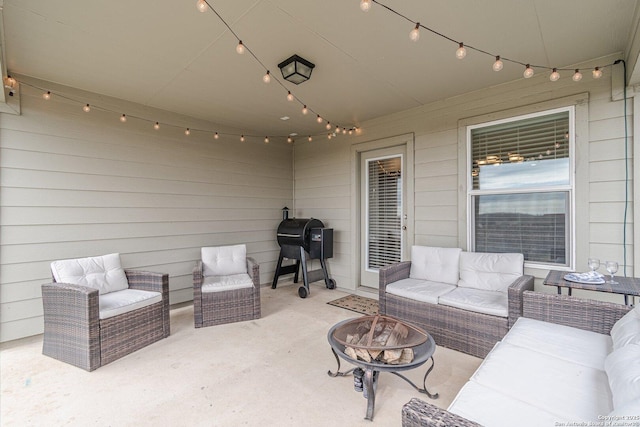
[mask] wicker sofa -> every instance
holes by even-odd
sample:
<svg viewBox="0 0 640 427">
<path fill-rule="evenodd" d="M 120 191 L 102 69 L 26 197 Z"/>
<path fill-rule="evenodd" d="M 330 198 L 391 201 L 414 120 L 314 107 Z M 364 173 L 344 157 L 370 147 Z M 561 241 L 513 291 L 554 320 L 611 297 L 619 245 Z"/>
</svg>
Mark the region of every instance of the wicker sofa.
<svg viewBox="0 0 640 427">
<path fill-rule="evenodd" d="M 446 411 L 419 399 L 413 399 L 402 408 L 402 423 L 403 427 L 426 426 L 499 426 L 620 425 L 638 425 L 640 418 L 640 305 L 633 310 L 628 306 L 564 296 L 539 293 L 526 291 L 523 296 L 524 315 L 494 348 L 468 382 L 463 387 Z"/>
<path fill-rule="evenodd" d="M 445 248 L 414 246 L 412 250 L 411 261 L 401 262 L 379 269 L 379 313 L 392 316 L 420 326 L 430 333 L 438 345 L 483 358 L 504 335 L 522 314 L 522 295 L 525 290 L 533 290 L 534 280 L 532 276 L 523 275 L 523 258 L 521 254 L 502 254 L 465 252 L 458 248 Z"/>
</svg>

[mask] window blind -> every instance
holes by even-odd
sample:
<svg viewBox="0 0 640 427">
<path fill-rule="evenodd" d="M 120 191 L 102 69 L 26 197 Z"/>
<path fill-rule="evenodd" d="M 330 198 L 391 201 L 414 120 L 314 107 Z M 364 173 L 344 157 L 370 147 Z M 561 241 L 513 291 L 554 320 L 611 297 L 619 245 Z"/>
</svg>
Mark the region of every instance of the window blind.
<svg viewBox="0 0 640 427">
<path fill-rule="evenodd" d="M 400 157 L 391 157 L 393 158 L 368 160 L 368 198 L 367 202 L 368 210 L 368 246 L 367 268 L 376 270 L 401 260 L 401 220 L 402 208 L 401 203 L 402 199 L 401 164 Z"/>
</svg>

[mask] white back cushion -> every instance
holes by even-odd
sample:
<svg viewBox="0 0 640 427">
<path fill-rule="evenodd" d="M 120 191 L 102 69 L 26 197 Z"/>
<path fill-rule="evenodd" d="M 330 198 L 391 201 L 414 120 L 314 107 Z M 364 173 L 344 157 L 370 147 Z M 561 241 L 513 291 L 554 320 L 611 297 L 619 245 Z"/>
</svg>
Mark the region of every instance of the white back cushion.
<svg viewBox="0 0 640 427">
<path fill-rule="evenodd" d="M 224 276 L 238 274 L 247 273 L 246 258 L 246 245 L 240 243 L 240 245 L 213 247 L 205 247 L 201 248 L 201 257 L 203 264 L 204 276 Z"/>
<path fill-rule="evenodd" d="M 634 309 L 630 311 L 617 321 L 613 326 L 610 332 L 611 337 L 613 341 L 613 346 L 614 350 L 621 348 L 629 344 L 640 344 L 640 305 L 636 305 Z"/>
<path fill-rule="evenodd" d="M 459 257 L 462 250 L 459 248 L 449 248 L 418 246 L 412 246 L 411 257 L 411 261 L 410 278 L 419 279 L 456 285 L 459 279 Z"/>
<path fill-rule="evenodd" d="M 509 253 L 492 253 L 470 252 L 462 252 L 460 255 L 460 279 L 458 286 L 463 287 L 497 291 L 507 291 L 508 286 L 519 277 L 523 275 L 524 259 L 523 254 Z"/>
<path fill-rule="evenodd" d="M 629 344 L 621 348 L 613 351 L 605 360 L 605 370 L 607 374 L 613 400 L 614 408 L 622 407 L 630 402 L 640 400 L 640 344 Z"/>
<path fill-rule="evenodd" d="M 51 269 L 56 282 L 73 284 L 85 286 L 96 289 L 102 294 L 123 290 L 128 288 L 128 282 L 124 271 L 121 265 L 119 253 L 115 253 L 101 256 L 76 259 L 62 260 L 55 261 L 51 263 Z"/>
</svg>

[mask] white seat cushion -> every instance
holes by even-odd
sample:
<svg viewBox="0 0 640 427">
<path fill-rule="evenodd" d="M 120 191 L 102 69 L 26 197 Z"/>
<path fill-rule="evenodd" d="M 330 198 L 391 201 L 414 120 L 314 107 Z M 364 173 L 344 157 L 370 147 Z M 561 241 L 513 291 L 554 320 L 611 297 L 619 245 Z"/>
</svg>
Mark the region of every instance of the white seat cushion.
<svg viewBox="0 0 640 427">
<path fill-rule="evenodd" d="M 640 344 L 629 344 L 612 352 L 606 359 L 605 364 L 605 368 L 612 393 L 614 408 L 622 407 L 634 401 L 640 401 Z M 640 416 L 640 413 L 636 414 Z"/>
<path fill-rule="evenodd" d="M 601 370 L 605 369 L 605 360 L 612 350 L 612 341 L 610 336 L 567 326 L 537 320 L 528 318 L 520 317 L 501 342 L 528 348 L 555 357 L 563 359 Z"/>
<path fill-rule="evenodd" d="M 99 296 L 99 319 L 105 319 L 154 304 L 162 301 L 162 294 L 159 292 L 147 291 L 135 289 L 126 289 L 101 295 Z"/>
<path fill-rule="evenodd" d="M 640 305 L 636 305 L 634 309 L 630 311 L 617 321 L 613 326 L 610 332 L 613 342 L 613 348 L 618 349 L 632 343 L 640 344 Z"/>
<path fill-rule="evenodd" d="M 417 246 L 412 246 L 411 261 L 410 278 L 426 280 L 434 282 L 439 282 L 454 285 L 458 284 L 459 276 L 459 257 L 461 252 L 461 248 L 448 248 Z"/>
<path fill-rule="evenodd" d="M 240 245 L 213 247 L 205 247 L 201 248 L 201 257 L 203 264 L 203 272 L 204 276 L 223 276 L 247 273 L 246 256 L 246 245 L 242 244 Z"/>
<path fill-rule="evenodd" d="M 492 350 L 470 380 L 512 397 L 569 420 L 588 420 L 597 421 L 599 416 L 609 413 L 613 409 L 612 398 L 606 373 L 604 371 L 550 356 L 527 348 L 499 342 Z"/>
<path fill-rule="evenodd" d="M 523 275 L 524 263 L 524 258 L 522 254 L 506 253 L 491 253 L 469 252 L 462 252 L 460 255 L 460 279 L 457 286 L 463 287 L 496 291 L 507 291 L 508 286 L 521 276 Z"/>
<path fill-rule="evenodd" d="M 242 274 L 238 274 L 223 276 L 209 276 L 204 278 L 201 291 L 204 293 L 211 292 L 218 292 L 246 288 L 254 286 L 252 279 L 248 274 L 244 273 Z"/>
<path fill-rule="evenodd" d="M 123 290 L 128 288 L 128 283 L 125 272 L 121 266 L 119 253 L 115 253 L 102 256 L 63 260 L 55 261 L 51 263 L 51 269 L 56 282 L 73 284 L 85 286 L 98 290 L 100 295 Z"/>
<path fill-rule="evenodd" d="M 386 290 L 388 293 L 418 301 L 436 304 L 438 303 L 438 298 L 456 288 L 454 285 L 444 283 L 434 282 L 417 279 L 405 278 L 387 285 Z"/>
<path fill-rule="evenodd" d="M 449 407 L 448 411 L 485 426 L 498 427 L 525 427 L 558 426 L 560 422 L 575 421 L 574 417 L 564 418 L 559 415 L 550 413 L 543 408 L 519 400 L 517 395 L 504 394 L 498 391 L 475 382 L 470 381 L 465 384 Z"/>
<path fill-rule="evenodd" d="M 508 297 L 507 292 L 500 292 L 459 287 L 439 297 L 438 303 L 444 305 L 458 308 L 480 313 L 508 318 Z"/>
</svg>

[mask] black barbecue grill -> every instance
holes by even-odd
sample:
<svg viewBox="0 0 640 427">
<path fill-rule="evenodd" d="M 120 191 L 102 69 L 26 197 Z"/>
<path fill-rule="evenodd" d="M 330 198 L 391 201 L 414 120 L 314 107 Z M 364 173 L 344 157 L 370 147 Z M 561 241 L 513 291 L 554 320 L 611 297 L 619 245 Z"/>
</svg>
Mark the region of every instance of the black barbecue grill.
<svg viewBox="0 0 640 427">
<path fill-rule="evenodd" d="M 324 279 L 327 289 L 334 289 L 336 285 L 335 281 L 329 277 L 325 260 L 333 256 L 333 229 L 326 228 L 320 220 L 312 218 L 288 218 L 288 208 L 283 208 L 283 220 L 279 225 L 277 231 L 277 240 L 280 247 L 280 253 L 273 281 L 272 288 L 276 289 L 278 278 L 283 275 L 294 273 L 294 283 L 297 283 L 301 264 L 304 284 L 298 289 L 298 293 L 301 298 L 306 298 L 310 292 L 309 283 Z M 307 259 L 320 259 L 321 269 L 309 271 L 307 265 Z M 281 266 L 284 258 L 296 260 L 296 264 Z"/>
</svg>

